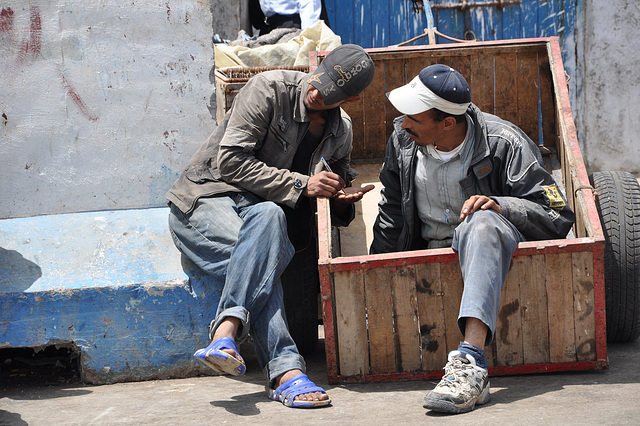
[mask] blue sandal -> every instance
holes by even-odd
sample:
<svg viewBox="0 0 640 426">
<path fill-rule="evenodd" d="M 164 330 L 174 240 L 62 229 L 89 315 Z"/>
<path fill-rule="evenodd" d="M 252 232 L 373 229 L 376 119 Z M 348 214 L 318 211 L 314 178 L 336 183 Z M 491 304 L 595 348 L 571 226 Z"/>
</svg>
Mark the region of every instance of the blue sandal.
<svg viewBox="0 0 640 426">
<path fill-rule="evenodd" d="M 243 376 L 246 370 L 246 366 L 242 357 L 240 356 L 238 348 L 234 340 L 228 337 L 223 337 L 214 341 L 206 348 L 200 349 L 194 353 L 194 357 L 200 362 L 218 372 L 222 372 L 236 376 Z M 236 352 L 236 357 L 228 353 L 223 351 L 225 349 L 230 349 Z"/>
<path fill-rule="evenodd" d="M 298 396 L 304 394 L 316 392 L 326 393 L 322 388 L 317 386 L 304 374 L 299 374 L 290 379 L 276 389 L 267 388 L 269 398 L 274 401 L 278 401 L 287 407 L 300 408 L 312 408 L 326 406 L 332 403 L 330 399 L 324 400 L 312 401 L 294 400 Z"/>
</svg>

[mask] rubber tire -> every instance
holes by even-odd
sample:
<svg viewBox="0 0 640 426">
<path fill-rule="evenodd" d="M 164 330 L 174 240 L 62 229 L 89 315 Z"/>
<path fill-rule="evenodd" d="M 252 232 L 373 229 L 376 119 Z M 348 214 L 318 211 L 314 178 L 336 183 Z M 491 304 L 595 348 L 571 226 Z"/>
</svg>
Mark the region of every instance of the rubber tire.
<svg viewBox="0 0 640 426">
<path fill-rule="evenodd" d="M 589 177 L 597 193 L 597 206 L 605 238 L 605 250 L 604 257 L 607 340 L 613 342 L 632 342 L 640 336 L 640 186 L 636 178 L 628 172 L 612 171 L 614 172 L 595 172 Z"/>
<path fill-rule="evenodd" d="M 318 300 L 320 289 L 319 284 L 318 259 L 315 239 L 311 239 L 310 244 L 305 248 L 297 252 L 281 277 L 283 289 L 285 310 L 290 333 L 296 344 L 301 355 L 306 356 L 315 351 L 318 343 Z"/>
</svg>

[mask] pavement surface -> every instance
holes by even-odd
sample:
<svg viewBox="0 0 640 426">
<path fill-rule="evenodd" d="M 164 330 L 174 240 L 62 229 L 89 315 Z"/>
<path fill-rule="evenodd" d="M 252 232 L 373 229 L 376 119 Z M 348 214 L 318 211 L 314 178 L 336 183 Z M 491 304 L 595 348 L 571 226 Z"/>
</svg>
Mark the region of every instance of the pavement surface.
<svg viewBox="0 0 640 426">
<path fill-rule="evenodd" d="M 328 385 L 323 346 L 307 358 L 309 377 L 329 392 L 333 403 L 330 407 L 308 410 L 287 408 L 268 399 L 264 390 L 264 379 L 250 346 L 242 345 L 241 350 L 247 362 L 248 373 L 240 379 L 226 376 L 214 376 L 89 386 L 72 379 L 66 383 L 48 384 L 51 379 L 23 382 L 4 377 L 0 386 L 0 425 L 37 425 L 150 424 L 173 425 L 208 424 L 255 424 L 268 425 L 291 424 L 359 424 L 378 425 L 435 423 L 444 424 L 560 424 L 564 425 L 607 424 L 640 424 L 640 369 L 637 362 L 640 345 L 640 340 L 632 343 L 610 344 L 608 348 L 610 368 L 606 370 L 495 377 L 491 378 L 492 398 L 490 402 L 469 413 L 458 415 L 445 415 L 427 411 L 420 406 L 424 395 L 436 385 L 437 381 L 420 381 L 342 385 Z"/>
</svg>

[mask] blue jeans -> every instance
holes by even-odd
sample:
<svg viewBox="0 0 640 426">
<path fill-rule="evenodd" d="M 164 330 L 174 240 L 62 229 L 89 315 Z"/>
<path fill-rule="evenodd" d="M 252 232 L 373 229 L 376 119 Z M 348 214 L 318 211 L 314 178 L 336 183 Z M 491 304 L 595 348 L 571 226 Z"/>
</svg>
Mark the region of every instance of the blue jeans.
<svg viewBox="0 0 640 426">
<path fill-rule="evenodd" d="M 214 335 L 216 329 L 226 317 L 236 317 L 242 322 L 236 340 L 241 343 L 250 333 L 253 339 L 258 361 L 269 381 L 292 369 L 306 370 L 306 366 L 288 330 L 283 301 L 283 292 L 280 277 L 295 253 L 294 249 L 287 235 L 287 225 L 284 211 L 273 202 L 265 201 L 247 191 L 200 199 L 192 213 L 185 214 L 172 204 L 169 219 L 169 224 L 174 241 L 179 250 L 201 269 L 224 285 L 216 316 L 210 327 L 210 337 Z"/>
<path fill-rule="evenodd" d="M 466 318 L 477 318 L 486 324 L 489 329 L 486 340 L 486 345 L 490 345 L 495 334 L 496 323 L 500 302 L 501 291 L 511 264 L 511 258 L 519 243 L 527 240 L 504 216 L 492 210 L 478 210 L 468 217 L 456 228 L 452 245 L 453 249 L 458 253 L 464 286 L 458 319 L 458 323 L 461 333 L 465 335 L 465 328 Z"/>
</svg>

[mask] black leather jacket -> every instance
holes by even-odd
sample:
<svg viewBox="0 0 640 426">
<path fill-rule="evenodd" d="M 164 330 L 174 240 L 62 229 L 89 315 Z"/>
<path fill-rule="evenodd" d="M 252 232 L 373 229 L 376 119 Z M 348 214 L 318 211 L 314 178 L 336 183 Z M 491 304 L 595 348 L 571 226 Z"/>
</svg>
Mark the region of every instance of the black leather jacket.
<svg viewBox="0 0 640 426">
<path fill-rule="evenodd" d="M 574 214 L 566 202 L 564 195 L 559 192 L 553 178 L 546 170 L 538 147 L 516 126 L 491 114 L 483 113 L 473 103 L 467 111 L 475 125 L 475 147 L 467 176 L 459 181 L 466 200 L 473 195 L 487 195 L 500 204 L 503 215 L 529 240 L 543 240 L 565 238 L 575 220 Z M 427 248 L 420 235 L 420 221 L 415 203 L 414 184 L 417 145 L 401 127 L 404 116 L 394 119 L 394 131 L 387 144 L 384 164 L 380 174 L 380 180 L 383 185 L 378 215 L 373 230 L 374 238 L 370 250 L 371 254 L 402 251 Z"/>
</svg>

